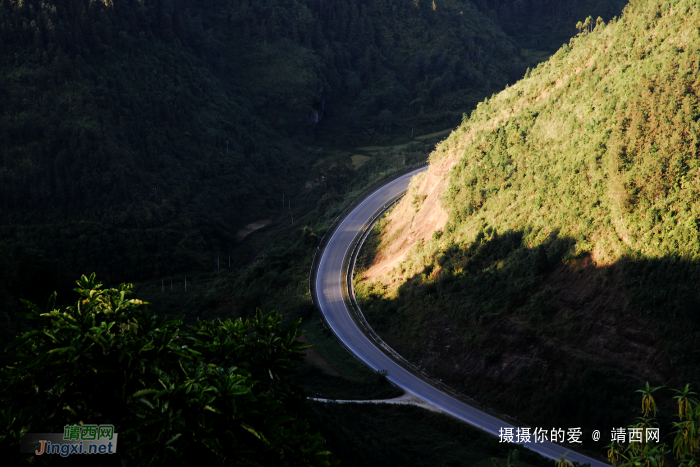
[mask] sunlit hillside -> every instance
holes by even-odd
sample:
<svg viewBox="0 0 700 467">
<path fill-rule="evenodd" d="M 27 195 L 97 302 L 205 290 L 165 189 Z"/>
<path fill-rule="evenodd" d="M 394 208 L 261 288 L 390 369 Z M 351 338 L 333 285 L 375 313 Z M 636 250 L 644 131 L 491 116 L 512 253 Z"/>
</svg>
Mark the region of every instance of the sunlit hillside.
<svg viewBox="0 0 700 467">
<path fill-rule="evenodd" d="M 621 18 L 606 25 L 596 18 L 582 19 L 578 36 L 519 82 L 486 100 L 431 154 L 431 170 L 414 180 L 407 196 L 379 227 L 369 246 L 358 290 L 369 320 L 390 344 L 430 371 L 489 404 L 526 418 L 530 422 L 578 417 L 583 424 L 616 423 L 631 415 L 613 411 L 616 394 L 644 379 L 668 384 L 676 380 L 700 382 L 698 335 L 700 327 L 700 243 L 698 225 L 700 214 L 700 111 L 698 107 L 700 44 L 700 2 L 640 0 L 628 4 Z"/>
</svg>

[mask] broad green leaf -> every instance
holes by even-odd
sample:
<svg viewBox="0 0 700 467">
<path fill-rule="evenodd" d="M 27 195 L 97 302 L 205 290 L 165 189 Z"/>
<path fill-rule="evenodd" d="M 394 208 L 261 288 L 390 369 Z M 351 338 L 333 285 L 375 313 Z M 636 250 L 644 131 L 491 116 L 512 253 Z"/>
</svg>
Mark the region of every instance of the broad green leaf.
<svg viewBox="0 0 700 467">
<path fill-rule="evenodd" d="M 144 389 L 134 393 L 131 397 L 133 398 L 137 398 L 144 395 L 149 394 L 155 394 L 159 392 L 158 390 L 154 389 Z"/>
</svg>

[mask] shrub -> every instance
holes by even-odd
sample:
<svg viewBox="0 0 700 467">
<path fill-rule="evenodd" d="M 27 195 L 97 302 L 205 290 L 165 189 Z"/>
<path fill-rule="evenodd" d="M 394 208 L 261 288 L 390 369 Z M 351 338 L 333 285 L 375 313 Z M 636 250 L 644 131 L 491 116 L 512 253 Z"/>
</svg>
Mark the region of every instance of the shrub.
<svg viewBox="0 0 700 467">
<path fill-rule="evenodd" d="M 187 465 L 194 459 L 210 465 L 329 465 L 328 452 L 323 450 L 324 439 L 318 434 L 312 434 L 304 415 L 306 408 L 304 395 L 287 377 L 296 369 L 292 361 L 301 359 L 304 345 L 294 340 L 300 335 L 297 321 L 282 329 L 278 312 L 263 315 L 260 311 L 250 320 L 199 322 L 183 330 L 181 316 L 171 320 L 151 313 L 142 301 L 127 298 L 133 285 L 123 284 L 115 289 L 103 289 L 93 274 L 77 281 L 80 298 L 74 306 L 54 308 L 56 293 L 51 296 L 46 312 L 26 300 L 37 326 L 14 341 L 7 349 L 15 352 L 12 365 L 3 370 L 3 412 L 0 443 L 7 448 L 18 443 L 22 432 L 62 432 L 65 425 L 92 423 L 112 423 L 119 436 L 121 462 L 132 465 Z"/>
</svg>

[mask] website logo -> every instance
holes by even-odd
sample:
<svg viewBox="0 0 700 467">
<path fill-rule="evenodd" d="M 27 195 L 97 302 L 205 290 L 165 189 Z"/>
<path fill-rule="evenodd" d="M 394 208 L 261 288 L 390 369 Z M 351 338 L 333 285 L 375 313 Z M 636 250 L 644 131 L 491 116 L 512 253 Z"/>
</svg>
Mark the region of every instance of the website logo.
<svg viewBox="0 0 700 467">
<path fill-rule="evenodd" d="M 63 433 L 27 433 L 22 437 L 19 452 L 38 455 L 50 455 L 55 454 L 65 457 L 78 454 L 114 454 L 117 450 L 117 442 L 118 434 L 114 432 L 114 425 L 104 425 L 88 424 L 84 425 L 65 425 Z"/>
</svg>

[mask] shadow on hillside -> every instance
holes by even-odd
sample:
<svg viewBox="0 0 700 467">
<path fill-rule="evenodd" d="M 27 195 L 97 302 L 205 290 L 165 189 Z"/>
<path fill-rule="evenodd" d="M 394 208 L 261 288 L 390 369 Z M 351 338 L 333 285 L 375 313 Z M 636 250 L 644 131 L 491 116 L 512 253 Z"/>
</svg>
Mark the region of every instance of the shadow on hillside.
<svg viewBox="0 0 700 467">
<path fill-rule="evenodd" d="M 603 430 L 629 423 L 638 415 L 634 392 L 644 381 L 675 388 L 687 383 L 700 388 L 700 263 L 675 257 L 645 258 L 630 255 L 611 265 L 597 265 L 589 252 L 574 254 L 577 240 L 554 233 L 543 244 L 532 248 L 525 245 L 526 231 L 511 231 L 501 234 L 486 229 L 472 244 L 453 245 L 433 255 L 433 263 L 401 285 L 395 299 L 384 298 L 382 285 L 358 284 L 357 294 L 360 305 L 371 325 L 393 348 L 436 377 L 489 406 L 533 424 L 572 426 Z"/>
</svg>

